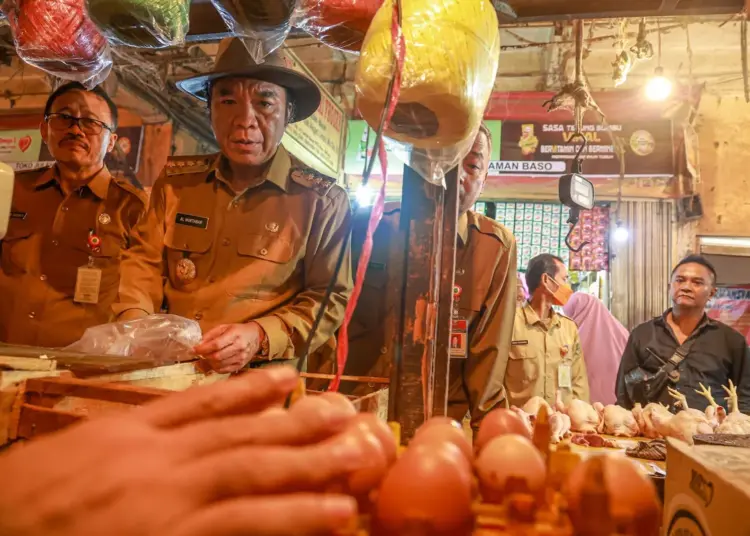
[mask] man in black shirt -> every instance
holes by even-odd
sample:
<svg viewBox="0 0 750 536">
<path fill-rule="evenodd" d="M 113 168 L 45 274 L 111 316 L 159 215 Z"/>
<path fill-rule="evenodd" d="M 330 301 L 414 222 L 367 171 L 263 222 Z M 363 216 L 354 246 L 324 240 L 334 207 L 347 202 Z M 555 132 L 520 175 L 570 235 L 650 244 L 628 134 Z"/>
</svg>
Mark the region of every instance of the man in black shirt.
<svg viewBox="0 0 750 536">
<path fill-rule="evenodd" d="M 652 402 L 671 404 L 676 401 L 668 393 L 668 386 L 684 394 L 691 409 L 705 410 L 708 400 L 696 392 L 702 384 L 710 389 L 715 399 L 720 402 L 726 394 L 721 386 L 728 386 L 731 379 L 737 387 L 740 410 L 744 413 L 750 412 L 750 367 L 747 342 L 741 334 L 724 324 L 706 317 L 705 307 L 715 293 L 716 271 L 703 256 L 694 255 L 685 258 L 673 270 L 670 287 L 670 296 L 674 306 L 662 315 L 637 327 L 632 332 L 621 361 L 617 378 L 617 404 L 629 409 L 636 403 L 646 404 Z"/>
</svg>

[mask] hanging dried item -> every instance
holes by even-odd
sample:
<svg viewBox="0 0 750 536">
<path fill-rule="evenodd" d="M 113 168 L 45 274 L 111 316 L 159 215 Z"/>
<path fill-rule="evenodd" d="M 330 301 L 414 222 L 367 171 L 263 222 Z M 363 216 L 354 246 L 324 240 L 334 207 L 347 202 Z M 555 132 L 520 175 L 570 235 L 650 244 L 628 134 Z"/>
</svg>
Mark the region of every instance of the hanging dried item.
<svg viewBox="0 0 750 536">
<path fill-rule="evenodd" d="M 633 66 L 633 62 L 630 55 L 627 51 L 623 50 L 620 54 L 617 55 L 615 60 L 612 64 L 613 70 L 613 80 L 617 88 L 625 82 Z"/>
<path fill-rule="evenodd" d="M 291 28 L 290 20 L 297 4 L 297 0 L 211 0 L 213 4 L 227 25 L 234 34 L 243 38 L 243 42 L 255 61 L 260 62 L 266 56 L 281 46 L 285 40 Z"/>
<path fill-rule="evenodd" d="M 305 31 L 325 44 L 334 48 L 351 52 L 359 52 L 370 24 L 383 0 L 300 0 L 300 6 L 294 20 L 295 26 Z"/>
<path fill-rule="evenodd" d="M 107 41 L 87 15 L 85 8 L 85 0 L 6 0 L 1 6 L 7 16 L 18 55 L 24 61 L 53 75 L 64 79 L 78 81 L 90 86 L 97 85 L 106 79 L 111 69 L 112 61 Z"/>
<path fill-rule="evenodd" d="M 563 86 L 560 92 L 542 105 L 550 112 L 561 110 L 565 110 L 574 112 L 578 106 L 584 110 L 592 110 L 598 113 L 601 117 L 605 116 L 591 95 L 584 82 L 577 81 Z"/>
<path fill-rule="evenodd" d="M 98 26 L 102 32 L 113 44 L 144 48 L 161 48 L 183 44 L 189 25 L 190 0 L 87 0 L 87 6 L 90 17 Z"/>
<path fill-rule="evenodd" d="M 630 49 L 630 52 L 636 60 L 645 61 L 652 59 L 654 55 L 654 48 L 652 43 L 647 38 L 646 19 L 642 19 L 639 26 L 639 30 L 636 42 Z"/>
</svg>

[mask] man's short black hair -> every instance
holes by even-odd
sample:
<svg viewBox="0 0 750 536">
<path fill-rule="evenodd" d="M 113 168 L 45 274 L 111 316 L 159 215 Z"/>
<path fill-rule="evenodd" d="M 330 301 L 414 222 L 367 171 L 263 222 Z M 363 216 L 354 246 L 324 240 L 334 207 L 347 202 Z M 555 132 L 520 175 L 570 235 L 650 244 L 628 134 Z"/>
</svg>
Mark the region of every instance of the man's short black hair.
<svg viewBox="0 0 750 536">
<path fill-rule="evenodd" d="M 116 130 L 118 126 L 118 109 L 116 105 L 112 100 L 105 90 L 98 86 L 88 90 L 84 85 L 78 82 L 69 82 L 57 88 L 49 97 L 46 103 L 44 111 L 45 119 L 51 112 L 54 101 L 61 96 L 72 91 L 81 91 L 95 94 L 106 102 L 109 108 L 112 118 L 112 131 Z"/>
<path fill-rule="evenodd" d="M 712 263 L 702 255 L 693 254 L 687 256 L 680 261 L 674 268 L 671 273 L 671 277 L 673 277 L 676 271 L 682 266 L 688 264 L 698 264 L 705 267 L 711 274 L 712 278 L 712 285 L 716 283 L 717 275 L 716 271 Z"/>
<path fill-rule="evenodd" d="M 529 294 L 532 295 L 540 285 L 544 274 L 546 274 L 553 278 L 556 276 L 559 269 L 558 264 L 564 264 L 563 260 L 556 256 L 549 254 L 540 254 L 530 260 L 525 275 L 527 285 Z"/>
</svg>

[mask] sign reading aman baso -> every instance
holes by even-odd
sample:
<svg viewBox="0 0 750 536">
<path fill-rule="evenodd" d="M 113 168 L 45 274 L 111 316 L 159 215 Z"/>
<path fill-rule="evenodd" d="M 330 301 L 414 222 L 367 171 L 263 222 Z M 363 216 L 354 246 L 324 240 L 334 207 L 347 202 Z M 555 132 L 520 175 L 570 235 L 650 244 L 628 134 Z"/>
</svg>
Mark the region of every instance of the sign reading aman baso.
<svg viewBox="0 0 750 536">
<path fill-rule="evenodd" d="M 317 80 L 296 55 L 287 48 L 283 48 L 281 52 L 283 59 L 288 67 L 304 74 L 314 80 L 321 91 L 322 97 L 320 106 L 314 115 L 305 120 L 288 125 L 282 143 L 290 153 L 319 172 L 336 179 L 342 178 L 343 171 L 342 167 L 346 129 L 346 120 L 344 112 L 332 96 Z"/>
</svg>

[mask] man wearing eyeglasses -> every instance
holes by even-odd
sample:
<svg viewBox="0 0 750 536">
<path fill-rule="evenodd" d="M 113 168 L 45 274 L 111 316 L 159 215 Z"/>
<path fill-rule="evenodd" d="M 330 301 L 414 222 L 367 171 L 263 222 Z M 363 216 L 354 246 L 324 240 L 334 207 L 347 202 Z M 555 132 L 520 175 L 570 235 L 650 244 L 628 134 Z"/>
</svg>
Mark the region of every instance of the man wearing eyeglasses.
<svg viewBox="0 0 750 536">
<path fill-rule="evenodd" d="M 56 90 L 48 99 L 40 128 L 42 137 L 55 161 L 54 167 L 17 174 L 10 223 L 6 237 L 0 243 L 0 342 L 50 347 L 62 347 L 77 341 L 88 327 L 108 322 L 113 318 L 112 305 L 119 297 L 121 271 L 121 252 L 139 242 L 147 204 L 146 193 L 124 179 L 113 177 L 104 164 L 104 158 L 115 146 L 118 115 L 116 106 L 101 88 L 89 90 L 79 83 L 68 83 Z"/>
</svg>

